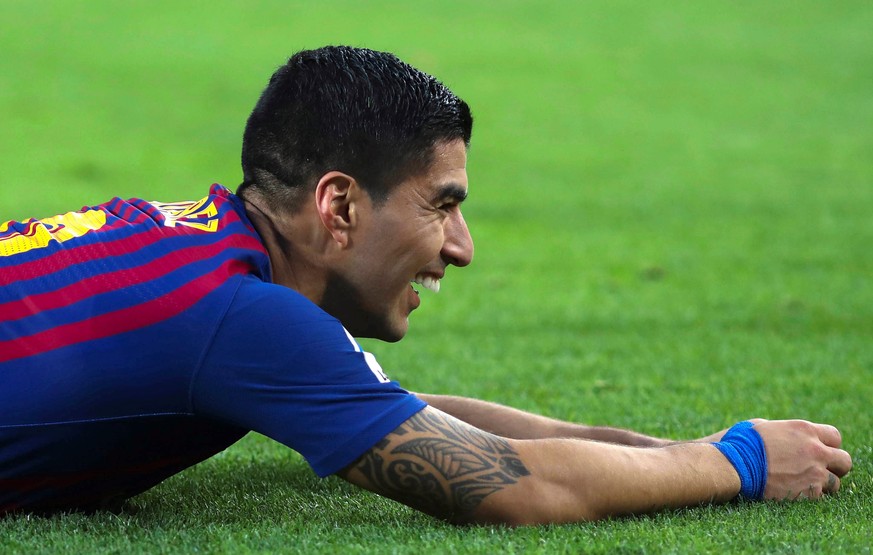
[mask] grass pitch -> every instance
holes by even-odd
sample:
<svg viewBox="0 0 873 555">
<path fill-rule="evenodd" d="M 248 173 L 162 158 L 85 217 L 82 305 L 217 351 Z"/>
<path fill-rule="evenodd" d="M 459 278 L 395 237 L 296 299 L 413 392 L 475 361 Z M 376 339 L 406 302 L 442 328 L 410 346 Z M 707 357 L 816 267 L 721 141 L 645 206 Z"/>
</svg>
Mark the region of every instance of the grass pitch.
<svg viewBox="0 0 873 555">
<path fill-rule="evenodd" d="M 732 4 L 700 2 L 229 2 L 225 3 L 14 1 L 0 3 L 0 100 L 1 220 L 59 213 L 120 195 L 169 200 L 199 198 L 211 182 L 239 183 L 239 144 L 245 118 L 272 70 L 298 48 L 344 43 L 389 50 L 444 81 L 471 104 L 477 121 L 469 163 L 470 197 L 464 208 L 478 249 L 472 267 L 449 272 L 439 296 L 424 294 L 407 339 L 396 345 L 368 343 L 390 375 L 411 389 L 480 397 L 567 419 L 622 426 L 676 438 L 699 436 L 747 417 L 804 418 L 838 424 L 856 464 L 839 495 L 818 503 L 709 506 L 599 523 L 517 529 L 451 527 L 332 479 L 318 480 L 295 453 L 254 434 L 230 450 L 136 498 L 121 515 L 12 516 L 0 520 L 0 552 L 471 552 L 871 552 L 873 345 L 873 9 L 868 2 L 769 2 Z"/>
</svg>

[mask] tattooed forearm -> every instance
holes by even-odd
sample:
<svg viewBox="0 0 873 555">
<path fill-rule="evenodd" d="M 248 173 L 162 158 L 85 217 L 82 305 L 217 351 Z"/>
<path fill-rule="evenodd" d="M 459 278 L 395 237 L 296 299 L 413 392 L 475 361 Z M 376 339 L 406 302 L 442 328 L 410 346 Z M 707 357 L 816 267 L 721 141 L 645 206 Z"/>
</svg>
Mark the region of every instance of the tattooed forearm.
<svg viewBox="0 0 873 555">
<path fill-rule="evenodd" d="M 361 472 L 376 490 L 422 511 L 451 520 L 465 521 L 485 497 L 517 482 L 519 478 L 530 474 L 508 441 L 477 429 L 436 410 L 426 409 L 411 418 L 362 457 L 351 467 Z"/>
</svg>

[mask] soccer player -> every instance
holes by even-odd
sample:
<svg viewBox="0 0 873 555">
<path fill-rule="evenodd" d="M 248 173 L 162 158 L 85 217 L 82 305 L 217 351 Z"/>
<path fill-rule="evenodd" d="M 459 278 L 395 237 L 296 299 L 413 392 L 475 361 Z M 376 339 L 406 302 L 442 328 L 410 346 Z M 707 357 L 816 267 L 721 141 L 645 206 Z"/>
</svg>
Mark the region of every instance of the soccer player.
<svg viewBox="0 0 873 555">
<path fill-rule="evenodd" d="M 801 421 L 751 421 L 695 442 L 676 443 L 621 430 L 564 423 L 478 400 L 409 393 L 391 380 L 354 337 L 397 341 L 406 334 L 409 314 L 421 303 L 415 287 L 437 290 L 449 266 L 465 267 L 473 257 L 473 243 L 460 209 L 468 190 L 465 160 L 473 123 L 468 105 L 435 79 L 384 53 L 342 46 L 299 52 L 274 74 L 247 122 L 242 153 L 244 180 L 235 194 L 216 184 L 199 200 L 169 203 L 119 199 L 54 217 L 3 223 L 0 233 L 0 512 L 110 509 L 168 477 L 228 447 L 252 429 L 301 453 L 319 476 L 333 475 L 451 522 L 541 523 L 575 521 L 735 498 L 814 498 L 837 491 L 852 462 L 835 427 Z"/>
</svg>

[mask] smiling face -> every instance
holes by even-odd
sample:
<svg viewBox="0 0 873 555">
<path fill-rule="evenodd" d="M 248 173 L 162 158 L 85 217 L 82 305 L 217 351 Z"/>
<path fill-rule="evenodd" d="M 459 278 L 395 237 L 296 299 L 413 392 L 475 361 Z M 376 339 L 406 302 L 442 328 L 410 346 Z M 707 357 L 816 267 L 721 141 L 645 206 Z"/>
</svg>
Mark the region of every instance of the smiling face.
<svg viewBox="0 0 873 555">
<path fill-rule="evenodd" d="M 473 254 L 472 239 L 459 207 L 467 194 L 466 149 L 463 140 L 436 144 L 432 163 L 426 172 L 410 178 L 396 186 L 385 201 L 377 206 L 367 197 L 355 207 L 356 225 L 349 237 L 349 247 L 344 261 L 330 275 L 320 306 L 338 318 L 353 335 L 397 342 L 408 330 L 408 315 L 420 305 L 420 297 L 412 286 L 438 291 L 440 282 L 448 265 L 465 266 L 471 262 Z"/>
</svg>

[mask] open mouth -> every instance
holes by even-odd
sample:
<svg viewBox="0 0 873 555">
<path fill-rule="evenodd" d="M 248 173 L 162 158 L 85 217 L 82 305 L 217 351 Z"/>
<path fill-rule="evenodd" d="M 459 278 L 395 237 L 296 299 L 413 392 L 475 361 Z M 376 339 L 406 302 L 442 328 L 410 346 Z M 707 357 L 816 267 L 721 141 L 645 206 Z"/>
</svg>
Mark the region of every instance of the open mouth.
<svg viewBox="0 0 873 555">
<path fill-rule="evenodd" d="M 423 288 L 435 293 L 438 293 L 440 289 L 440 279 L 427 275 L 419 274 L 412 280 L 412 283 L 422 286 Z M 413 288 L 417 293 L 419 293 L 417 289 Z"/>
</svg>

